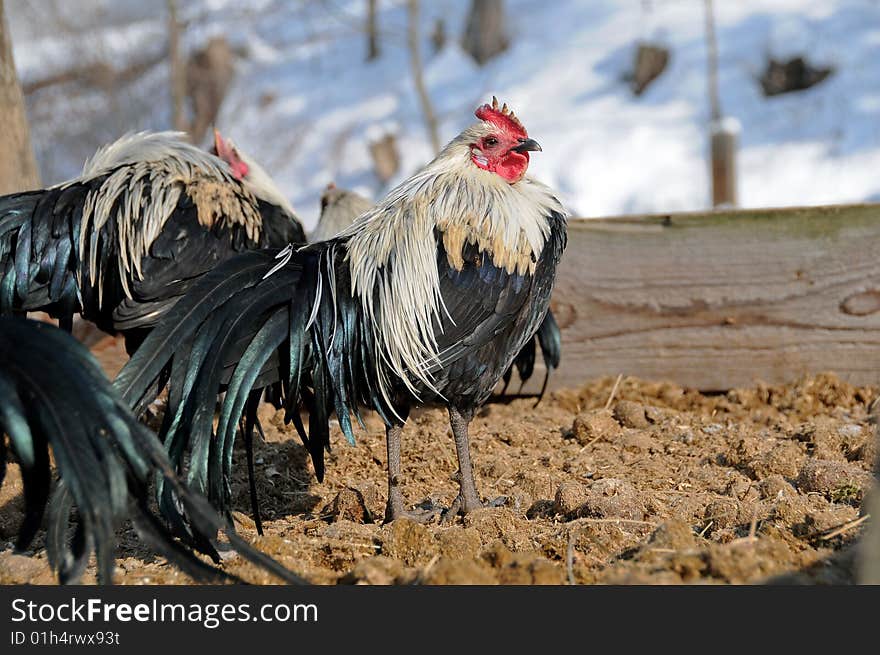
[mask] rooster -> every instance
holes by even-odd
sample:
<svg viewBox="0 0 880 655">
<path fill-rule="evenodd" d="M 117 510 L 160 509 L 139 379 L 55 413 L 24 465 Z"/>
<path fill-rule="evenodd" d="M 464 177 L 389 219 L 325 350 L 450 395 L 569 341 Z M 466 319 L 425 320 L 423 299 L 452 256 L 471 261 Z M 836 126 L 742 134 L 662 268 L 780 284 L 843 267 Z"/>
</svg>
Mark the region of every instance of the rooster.
<svg viewBox="0 0 880 655">
<path fill-rule="evenodd" d="M 332 238 L 350 226 L 356 218 L 370 210 L 373 204 L 370 200 L 352 191 L 339 188 L 333 183 L 329 183 L 321 197 L 321 210 L 317 226 L 309 235 L 309 241 L 322 241 Z"/>
<path fill-rule="evenodd" d="M 130 519 L 146 543 L 197 580 L 220 581 L 232 577 L 194 557 L 188 548 L 173 539 L 167 528 L 148 506 L 148 483 L 153 472 L 174 490 L 187 512 L 192 543 L 219 561 L 211 536 L 221 529 L 226 532 L 230 545 L 241 555 L 292 583 L 302 580 L 247 544 L 219 517 L 204 498 L 189 491 L 177 477 L 158 438 L 137 421 L 119 397 L 90 353 L 69 335 L 52 325 L 16 317 L 0 317 L 0 485 L 6 472 L 6 432 L 13 454 L 21 466 L 25 501 L 25 515 L 16 546 L 22 550 L 32 542 L 48 508 L 47 554 L 62 583 L 76 582 L 84 572 L 92 550 L 96 553 L 98 583 L 113 582 L 115 532 L 124 519 Z M 59 477 L 51 496 L 50 446 Z M 76 525 L 73 541 L 68 543 L 69 526 Z M 78 520 L 72 521 L 73 507 Z"/>
<path fill-rule="evenodd" d="M 133 351 L 151 326 L 160 319 L 199 277 L 230 256 L 251 249 L 305 242 L 304 230 L 286 200 L 262 169 L 236 152 L 234 162 L 223 159 L 227 146 L 217 134 L 221 156 L 213 156 L 184 141 L 180 133 L 132 133 L 101 149 L 85 164 L 82 176 L 50 188 L 0 197 L 0 314 L 45 310 L 69 331 L 74 315 L 79 313 L 107 333 L 123 332 L 129 352 Z"/>
<path fill-rule="evenodd" d="M 153 331 L 116 379 L 117 389 L 138 414 L 160 390 L 170 363 L 168 407 L 162 431 L 175 464 L 182 467 L 185 449 L 190 450 L 188 480 L 222 510 L 229 510 L 232 445 L 240 415 L 253 427 L 259 389 L 281 380 L 287 420 L 293 422 L 310 455 L 318 480 L 324 479 L 324 450 L 329 448 L 329 417 L 334 410 L 345 437 L 353 443 L 352 413 L 360 421 L 360 406 L 375 408 L 387 426 L 388 476 L 387 522 L 403 516 L 424 517 L 407 509 L 401 489 L 401 433 L 412 405 L 436 399 L 447 406 L 457 452 L 459 492 L 445 516 L 470 512 L 483 505 L 474 478 L 467 433 L 471 419 L 544 319 L 566 240 L 566 216 L 550 188 L 526 176 L 530 153 L 542 149 L 512 112 L 495 100 L 476 109 L 477 122 L 449 143 L 433 161 L 397 187 L 339 236 L 303 247 L 249 252 L 222 264 L 201 278 Z M 213 399 L 220 390 L 225 391 L 215 435 Z M 300 406 L 308 410 L 308 431 L 300 418 Z"/>
<path fill-rule="evenodd" d="M 559 366 L 561 357 L 561 334 L 552 312 L 549 309 L 534 339 L 527 342 L 503 376 L 503 386 L 501 394 L 505 393 L 512 377 L 512 371 L 516 369 L 520 379 L 520 388 L 530 379 L 534 370 L 536 351 L 536 340 L 541 349 L 545 366 L 545 375 L 541 390 L 538 395 L 538 403 L 545 393 L 551 372 Z M 372 203 L 367 199 L 352 191 L 338 188 L 331 182 L 321 196 L 321 212 L 317 228 L 309 235 L 310 241 L 325 240 L 331 238 L 351 225 L 358 217 L 371 209 Z"/>
</svg>

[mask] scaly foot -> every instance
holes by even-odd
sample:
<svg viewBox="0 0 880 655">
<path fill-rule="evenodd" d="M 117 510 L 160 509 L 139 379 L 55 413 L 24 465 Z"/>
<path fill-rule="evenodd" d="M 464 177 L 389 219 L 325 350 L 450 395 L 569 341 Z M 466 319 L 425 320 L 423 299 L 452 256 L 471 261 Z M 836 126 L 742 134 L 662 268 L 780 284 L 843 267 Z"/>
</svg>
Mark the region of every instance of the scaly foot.
<svg viewBox="0 0 880 655">
<path fill-rule="evenodd" d="M 395 520 L 401 518 L 406 518 L 421 523 L 427 523 L 437 516 L 441 515 L 442 509 L 433 503 L 430 499 L 425 501 L 412 510 L 407 510 L 404 503 L 402 495 L 396 484 L 389 491 L 389 496 L 386 506 L 384 523 L 390 523 Z"/>
<path fill-rule="evenodd" d="M 486 508 L 494 508 L 501 507 L 507 504 L 508 500 L 508 496 L 500 496 L 490 501 L 483 502 L 479 501 L 466 503 L 463 499 L 461 494 L 459 494 L 448 509 L 443 512 L 441 519 L 441 524 L 448 524 L 453 522 L 456 516 L 460 515 L 464 516 L 477 509 Z"/>
</svg>

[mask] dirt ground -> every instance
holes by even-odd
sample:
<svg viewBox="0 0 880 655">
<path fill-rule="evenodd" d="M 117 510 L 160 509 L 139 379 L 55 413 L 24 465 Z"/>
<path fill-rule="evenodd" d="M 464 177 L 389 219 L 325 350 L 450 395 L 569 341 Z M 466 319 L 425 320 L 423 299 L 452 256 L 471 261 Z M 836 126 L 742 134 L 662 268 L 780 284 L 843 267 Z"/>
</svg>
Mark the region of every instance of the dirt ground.
<svg viewBox="0 0 880 655">
<path fill-rule="evenodd" d="M 265 536 L 258 537 L 250 516 L 243 450 L 236 451 L 237 473 L 234 486 L 237 528 L 254 544 L 306 578 L 321 584 L 477 584 L 852 583 L 854 545 L 867 522 L 858 520 L 877 449 L 869 408 L 879 390 L 853 387 L 826 373 L 783 386 L 759 386 L 708 396 L 670 384 L 623 378 L 607 407 L 615 380 L 605 379 L 549 395 L 536 409 L 532 398 L 488 405 L 472 423 L 471 442 L 480 491 L 488 498 L 507 497 L 504 506 L 481 510 L 447 525 L 400 520 L 388 526 L 381 523 L 386 493 L 384 433 L 380 420 L 370 415 L 355 447 L 349 447 L 336 427 L 324 483 L 318 484 L 294 429 L 266 406 L 262 416 L 267 441 L 256 445 L 258 486 L 265 522 Z M 454 495 L 455 453 L 444 409 L 423 409 L 411 418 L 403 439 L 404 493 L 411 503 L 430 501 L 447 507 Z M 10 549 L 21 515 L 20 479 L 13 465 L 0 497 L 0 583 L 54 583 L 40 544 L 21 556 Z M 188 578 L 140 547 L 133 532 L 123 529 L 116 580 L 126 584 L 181 584 Z M 274 581 L 233 554 L 223 560 L 224 568 L 252 582 Z"/>
</svg>

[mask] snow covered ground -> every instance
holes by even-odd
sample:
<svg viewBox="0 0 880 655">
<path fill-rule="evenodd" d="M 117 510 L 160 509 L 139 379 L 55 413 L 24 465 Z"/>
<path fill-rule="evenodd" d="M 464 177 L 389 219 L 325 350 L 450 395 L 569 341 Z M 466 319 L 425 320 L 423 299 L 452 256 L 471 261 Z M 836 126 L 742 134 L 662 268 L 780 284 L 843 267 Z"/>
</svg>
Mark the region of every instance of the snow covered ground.
<svg viewBox="0 0 880 655">
<path fill-rule="evenodd" d="M 573 213 L 584 216 L 700 209 L 708 206 L 706 57 L 703 0 L 507 0 L 513 47 L 480 69 L 457 46 L 469 0 L 421 2 L 426 81 L 441 122 L 441 140 L 448 140 L 471 120 L 474 107 L 495 95 L 510 104 L 545 151 L 532 157 L 531 173 L 557 189 Z M 365 0 L 193 0 L 181 3 L 183 17 L 192 19 L 185 38 L 190 48 L 222 33 L 243 53 L 234 86 L 221 111 L 219 127 L 273 173 L 309 226 L 317 219 L 320 190 L 331 180 L 376 197 L 386 190 L 374 176 L 368 144 L 388 131 L 396 134 L 403 161 L 396 183 L 432 156 L 410 74 L 404 1 L 379 0 L 382 58 L 364 64 L 365 40 L 362 29 Z M 739 161 L 739 199 L 742 206 L 773 206 L 880 200 L 880 0 L 715 0 L 722 108 L 742 125 Z M 34 139 L 46 183 L 77 173 L 87 133 L 105 140 L 128 129 L 163 128 L 168 126 L 167 67 L 159 65 L 114 108 L 92 95 L 43 94 L 30 105 Z M 67 66 L 72 56 L 93 47 L 115 62 L 132 60 L 163 46 L 164 2 L 89 0 L 66 4 L 74 23 L 85 5 L 98 9 L 102 27 L 76 39 L 59 39 L 56 29 L 34 22 L 24 0 L 7 0 L 18 68 L 25 83 Z M 765 99 L 757 80 L 769 54 L 780 57 L 808 54 L 812 63 L 835 66 L 835 74 L 810 90 Z M 671 47 L 670 66 L 641 97 L 634 97 L 623 78 L 631 68 L 636 45 L 643 38 Z M 443 17 L 449 39 L 444 49 L 434 54 L 428 37 L 436 19 Z"/>
</svg>

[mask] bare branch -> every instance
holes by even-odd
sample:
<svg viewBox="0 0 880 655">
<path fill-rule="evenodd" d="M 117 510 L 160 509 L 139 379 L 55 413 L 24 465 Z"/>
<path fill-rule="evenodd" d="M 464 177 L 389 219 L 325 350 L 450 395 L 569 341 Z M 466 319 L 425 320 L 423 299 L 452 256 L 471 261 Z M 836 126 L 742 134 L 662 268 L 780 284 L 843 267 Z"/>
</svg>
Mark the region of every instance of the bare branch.
<svg viewBox="0 0 880 655">
<path fill-rule="evenodd" d="M 377 10 L 378 0 L 367 0 L 367 15 L 366 28 L 368 40 L 368 44 L 367 61 L 372 61 L 376 59 L 380 56 L 380 50 L 377 21 Z"/>
<path fill-rule="evenodd" d="M 408 42 L 414 83 L 419 97 L 425 122 L 432 144 L 434 152 L 440 152 L 440 143 L 437 120 L 424 82 L 419 40 L 419 0 L 408 0 Z"/>
<path fill-rule="evenodd" d="M 715 27 L 713 0 L 705 0 L 706 35 L 707 49 L 707 60 L 708 90 L 711 118 L 712 121 L 717 121 L 722 117 L 722 113 L 718 87 L 718 51 Z"/>
<path fill-rule="evenodd" d="M 170 75 L 170 86 L 172 106 L 172 124 L 175 130 L 186 132 L 189 127 L 185 114 L 186 88 L 186 71 L 180 44 L 181 28 L 178 18 L 177 0 L 166 0 L 168 13 L 168 52 Z"/>
</svg>

